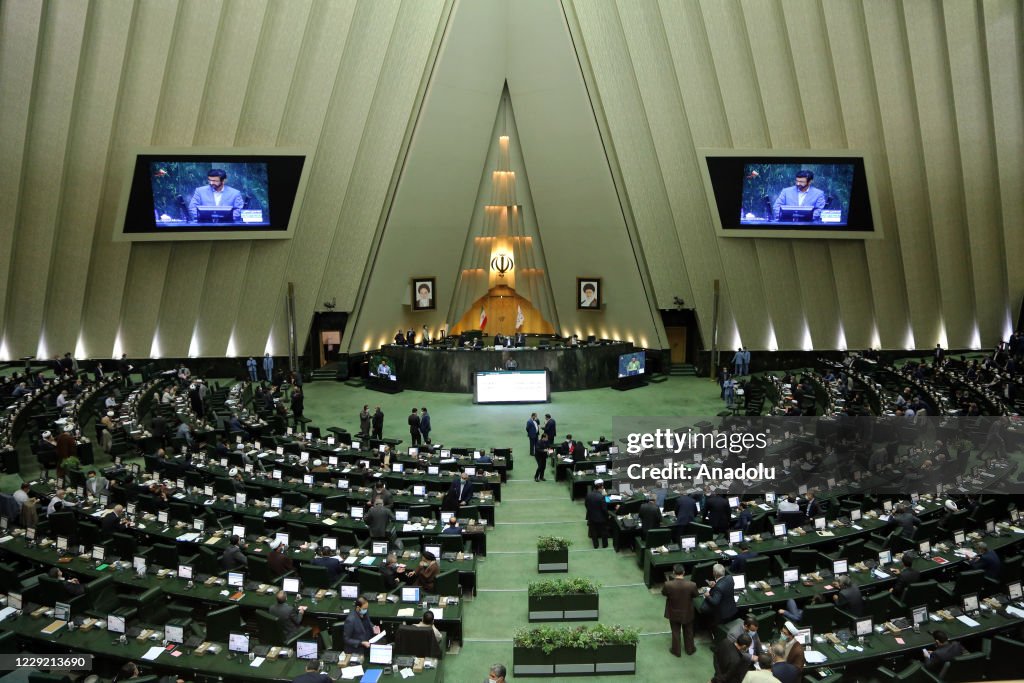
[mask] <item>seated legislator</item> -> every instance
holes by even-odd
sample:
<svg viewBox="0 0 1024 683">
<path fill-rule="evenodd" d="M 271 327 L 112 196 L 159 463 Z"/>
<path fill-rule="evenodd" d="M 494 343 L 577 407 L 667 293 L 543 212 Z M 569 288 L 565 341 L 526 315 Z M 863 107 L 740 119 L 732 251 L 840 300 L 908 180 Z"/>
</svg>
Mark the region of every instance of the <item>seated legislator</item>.
<svg viewBox="0 0 1024 683">
<path fill-rule="evenodd" d="M 245 542 L 236 535 L 231 535 L 229 544 L 222 554 L 220 561 L 223 569 L 230 570 L 248 567 L 248 562 L 243 550 Z"/>
<path fill-rule="evenodd" d="M 278 591 L 276 595 L 276 600 L 275 604 L 269 607 L 268 612 L 276 618 L 281 624 L 286 635 L 289 636 L 299 629 L 306 609 L 305 605 L 297 607 L 287 602 L 287 594 L 283 591 Z"/>
<path fill-rule="evenodd" d="M 285 549 L 283 544 L 279 539 L 275 539 L 269 543 L 270 552 L 267 556 L 268 567 L 275 576 L 281 576 L 294 569 L 292 558 L 287 557 L 284 553 Z"/>
<path fill-rule="evenodd" d="M 406 573 L 411 585 L 422 588 L 428 592 L 432 592 L 435 587 L 436 578 L 440 572 L 439 566 L 435 556 L 429 551 L 424 550 L 421 554 L 421 559 L 417 568 L 411 572 Z"/>
</svg>

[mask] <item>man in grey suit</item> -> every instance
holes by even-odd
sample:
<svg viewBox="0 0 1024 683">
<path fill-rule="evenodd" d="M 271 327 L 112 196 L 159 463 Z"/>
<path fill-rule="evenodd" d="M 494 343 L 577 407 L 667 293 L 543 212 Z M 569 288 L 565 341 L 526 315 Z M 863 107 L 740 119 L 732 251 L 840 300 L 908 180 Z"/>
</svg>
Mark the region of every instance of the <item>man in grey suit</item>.
<svg viewBox="0 0 1024 683">
<path fill-rule="evenodd" d="M 241 194 L 237 189 L 225 185 L 227 176 L 226 172 L 220 169 L 212 169 L 207 173 L 208 185 L 197 187 L 189 204 L 189 216 L 191 222 L 196 222 L 198 218 L 198 207 L 232 207 L 232 221 L 241 222 L 241 211 L 244 207 L 244 201 Z"/>
<path fill-rule="evenodd" d="M 298 630 L 301 625 L 306 606 L 300 606 L 297 608 L 293 605 L 287 603 L 287 594 L 283 591 L 279 591 L 276 595 L 276 603 L 269 608 L 269 613 L 279 620 L 287 637 Z"/>
<path fill-rule="evenodd" d="M 821 211 L 825 208 L 826 202 L 825 192 L 811 186 L 814 179 L 813 171 L 801 170 L 796 173 L 794 186 L 787 187 L 780 192 L 773 206 L 773 220 L 778 221 L 783 207 L 801 207 L 812 208 L 812 222 L 819 222 L 821 218 Z"/>
</svg>

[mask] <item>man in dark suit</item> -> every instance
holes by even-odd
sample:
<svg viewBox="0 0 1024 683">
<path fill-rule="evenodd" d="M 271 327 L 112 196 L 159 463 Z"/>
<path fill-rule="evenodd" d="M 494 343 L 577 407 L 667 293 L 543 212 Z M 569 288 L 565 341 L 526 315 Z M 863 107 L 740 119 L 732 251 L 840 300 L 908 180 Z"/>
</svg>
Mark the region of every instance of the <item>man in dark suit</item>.
<svg viewBox="0 0 1024 683">
<path fill-rule="evenodd" d="M 594 483 L 594 487 L 587 495 L 585 499 L 586 517 L 589 535 L 593 543 L 595 550 L 600 539 L 603 548 L 608 548 L 608 507 L 605 498 L 604 480 L 598 479 Z"/>
<path fill-rule="evenodd" d="M 661 594 L 666 597 L 665 618 L 669 620 L 672 637 L 670 652 L 677 657 L 681 657 L 680 646 L 680 630 L 683 634 L 683 643 L 687 655 L 691 657 L 696 651 L 694 640 L 694 630 L 693 626 L 694 618 L 693 599 L 697 596 L 698 592 L 696 584 L 685 579 L 685 572 L 683 564 L 676 564 L 673 568 L 673 578 L 663 584 Z"/>
<path fill-rule="evenodd" d="M 662 512 L 656 502 L 656 494 L 650 493 L 647 500 L 639 507 L 638 514 L 641 525 L 643 537 L 646 541 L 650 530 L 660 528 L 662 520 Z"/>
<path fill-rule="evenodd" d="M 421 418 L 419 417 L 417 408 L 412 408 L 411 414 L 409 416 L 407 421 L 410 429 L 411 442 L 413 446 L 419 446 L 421 443 L 421 434 L 420 430 Z"/>
<path fill-rule="evenodd" d="M 697 518 L 698 512 L 696 500 L 692 496 L 683 494 L 676 500 L 676 519 L 673 531 L 673 540 L 678 543 L 682 536 L 686 534 L 690 523 Z"/>
<path fill-rule="evenodd" d="M 747 561 L 759 554 L 755 551 L 751 551 L 749 545 L 745 542 L 739 544 L 739 548 L 740 552 L 733 558 L 729 568 L 730 574 L 739 574 L 745 572 Z"/>
<path fill-rule="evenodd" d="M 384 419 L 384 415 L 379 405 L 377 406 L 371 420 L 372 429 L 371 434 L 371 439 L 381 439 Z"/>
<path fill-rule="evenodd" d="M 935 642 L 935 646 L 926 657 L 926 668 L 930 671 L 938 673 L 943 668 L 945 664 L 964 653 L 965 651 L 962 645 L 956 641 L 950 641 L 947 634 L 941 630 L 937 630 L 932 633 Z"/>
<path fill-rule="evenodd" d="M 732 523 L 732 529 L 747 532 L 752 522 L 752 513 L 749 504 L 741 501 L 736 520 Z"/>
<path fill-rule="evenodd" d="M 732 627 L 727 634 L 727 639 L 735 641 L 742 635 L 745 634 L 750 638 L 750 644 L 744 653 L 750 663 L 763 652 L 762 644 L 758 636 L 759 622 L 752 616 L 748 615 L 742 622 L 738 621 Z"/>
<path fill-rule="evenodd" d="M 335 551 L 325 546 L 322 547 L 320 556 L 313 559 L 312 564 L 322 566 L 327 570 L 328 580 L 332 583 L 341 577 L 343 567 L 340 560 L 335 555 Z"/>
<path fill-rule="evenodd" d="M 715 647 L 714 666 L 715 673 L 710 683 L 741 683 L 750 667 L 749 659 L 743 655 L 750 645 L 750 637 L 742 633 L 735 641 L 724 639 Z"/>
<path fill-rule="evenodd" d="M 312 659 L 307 661 L 305 668 L 303 673 L 293 679 L 291 683 L 332 683 L 332 679 L 329 674 L 319 672 L 321 665 L 320 660 Z"/>
<path fill-rule="evenodd" d="M 430 415 L 429 415 L 426 407 L 421 407 L 420 426 L 420 433 L 425 444 L 431 444 L 430 433 L 432 428 Z"/>
<path fill-rule="evenodd" d="M 532 413 L 529 417 L 525 428 L 528 436 L 530 452 L 531 456 L 535 457 L 537 468 L 535 472 L 534 482 L 544 480 L 547 454 L 538 450 L 539 422 L 536 413 Z"/>
<path fill-rule="evenodd" d="M 306 606 L 300 606 L 297 608 L 293 605 L 287 603 L 287 594 L 283 591 L 278 591 L 276 595 L 276 602 L 267 611 L 281 623 L 286 636 L 291 636 L 301 625 Z"/>
<path fill-rule="evenodd" d="M 383 504 L 383 498 L 376 498 L 372 507 L 364 514 L 364 521 L 368 528 L 371 539 L 378 540 L 384 540 L 388 538 L 389 534 L 389 525 L 395 521 L 395 514 Z"/>
<path fill-rule="evenodd" d="M 554 444 L 556 435 L 556 422 L 550 414 L 545 414 L 545 423 L 543 427 L 543 433 L 547 434 L 550 443 Z"/>
<path fill-rule="evenodd" d="M 781 643 L 777 643 L 771 647 L 772 662 L 773 661 L 771 668 L 772 675 L 782 683 L 799 683 L 799 679 L 800 673 L 798 668 L 786 661 L 786 652 L 785 645 Z"/>
<path fill-rule="evenodd" d="M 345 619 L 343 630 L 344 652 L 355 654 L 369 654 L 369 640 L 380 631 L 380 627 L 373 625 L 368 616 L 368 601 L 361 596 L 355 600 L 355 607 Z"/>
<path fill-rule="evenodd" d="M 812 519 L 823 514 L 823 510 L 821 504 L 816 497 L 816 492 L 813 490 L 809 490 L 806 494 L 806 506 L 805 513 L 808 519 Z"/>
<path fill-rule="evenodd" d="M 914 553 L 907 551 L 904 552 L 901 560 L 903 566 L 894 585 L 890 590 L 894 597 L 901 598 L 903 594 L 908 586 L 921 580 L 921 575 L 919 571 L 912 568 L 914 557 Z"/>
<path fill-rule="evenodd" d="M 978 556 L 971 561 L 972 568 L 984 570 L 986 577 L 999 581 L 1001 572 L 1001 561 L 998 555 L 994 550 L 990 550 L 985 542 L 979 542 L 974 546 Z"/>
<path fill-rule="evenodd" d="M 833 599 L 837 606 L 856 617 L 861 617 L 864 613 L 864 607 L 862 597 L 858 588 L 853 585 L 849 576 L 844 575 L 839 577 L 836 583 L 840 589 Z"/>
<path fill-rule="evenodd" d="M 890 525 L 899 527 L 901 536 L 905 538 L 909 538 L 913 535 L 915 527 L 921 524 L 921 520 L 910 512 L 906 506 L 901 505 L 890 521 Z"/>
<path fill-rule="evenodd" d="M 723 564 L 715 564 L 713 568 L 714 583 L 707 595 L 701 609 L 702 614 L 707 616 L 713 634 L 716 625 L 732 620 L 738 612 L 735 600 L 735 587 L 733 577 L 728 575 Z"/>
<path fill-rule="evenodd" d="M 124 514 L 124 507 L 119 504 L 114 507 L 112 511 L 106 514 L 101 521 L 101 528 L 104 535 L 109 535 L 119 531 L 126 521 Z"/>
<path fill-rule="evenodd" d="M 717 493 L 707 498 L 704 513 L 704 518 L 711 527 L 714 533 L 725 533 L 731 527 L 731 514 L 728 502 L 722 495 Z"/>
<path fill-rule="evenodd" d="M 469 503 L 473 496 L 473 484 L 467 473 L 463 472 L 460 476 L 453 480 L 449 492 L 452 502 L 460 507 Z"/>
<path fill-rule="evenodd" d="M 236 535 L 231 535 L 229 546 L 225 550 L 221 557 L 220 562 L 223 569 L 230 570 L 248 567 L 247 559 L 241 546 L 242 540 Z"/>
</svg>

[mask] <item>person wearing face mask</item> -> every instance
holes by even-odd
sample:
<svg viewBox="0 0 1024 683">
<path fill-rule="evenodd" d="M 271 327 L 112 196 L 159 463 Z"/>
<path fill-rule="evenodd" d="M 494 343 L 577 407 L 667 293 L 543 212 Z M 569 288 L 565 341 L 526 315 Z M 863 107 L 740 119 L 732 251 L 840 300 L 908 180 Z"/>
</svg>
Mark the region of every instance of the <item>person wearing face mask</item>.
<svg viewBox="0 0 1024 683">
<path fill-rule="evenodd" d="M 483 683 L 505 683 L 507 671 L 505 666 L 501 664 L 495 664 L 490 667 L 488 678 L 487 676 Z"/>
<path fill-rule="evenodd" d="M 380 633 L 380 627 L 372 624 L 368 614 L 368 602 L 364 597 L 358 597 L 355 602 L 354 608 L 345 619 L 343 630 L 344 653 L 368 655 L 370 645 L 369 640 Z"/>
<path fill-rule="evenodd" d="M 434 591 L 436 578 L 440 572 L 436 558 L 430 551 L 424 550 L 422 553 L 420 562 L 417 569 L 407 574 L 408 578 L 413 586 L 417 586 L 429 592 Z"/>
<path fill-rule="evenodd" d="M 782 639 L 779 643 L 783 645 L 785 657 L 784 661 L 797 669 L 801 675 L 805 665 L 804 646 L 794 638 L 798 629 L 791 621 L 786 621 L 781 630 Z"/>
</svg>

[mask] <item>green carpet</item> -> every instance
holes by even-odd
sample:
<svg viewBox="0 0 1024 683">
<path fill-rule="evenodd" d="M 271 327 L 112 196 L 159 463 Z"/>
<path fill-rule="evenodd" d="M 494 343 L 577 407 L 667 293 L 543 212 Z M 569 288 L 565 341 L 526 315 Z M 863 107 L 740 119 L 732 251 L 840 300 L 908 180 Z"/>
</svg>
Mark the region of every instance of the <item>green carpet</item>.
<svg viewBox="0 0 1024 683">
<path fill-rule="evenodd" d="M 584 575 L 600 582 L 600 622 L 635 626 L 641 630 L 637 677 L 590 676 L 586 679 L 598 683 L 631 680 L 654 681 L 707 681 L 712 673 L 711 651 L 699 646 L 695 656 L 678 659 L 669 654 L 670 635 L 663 615 L 664 599 L 645 588 L 634 554 L 592 549 L 587 535 L 582 502 L 571 502 L 566 484 L 532 481 L 533 460 L 526 455 L 525 422 L 531 412 L 550 413 L 557 419 L 559 437 L 569 433 L 585 442 L 610 433 L 613 416 L 696 416 L 717 414 L 723 407 L 717 384 L 706 379 L 674 376 L 666 382 L 622 393 L 610 389 L 557 393 L 547 405 L 503 406 L 478 406 L 466 395 L 406 391 L 392 396 L 333 382 L 307 383 L 305 413 L 321 429 L 332 426 L 356 428 L 361 405 L 381 406 L 385 414 L 384 435 L 408 440 L 406 419 L 412 407 L 427 407 L 432 417 L 432 441 L 458 446 L 513 447 L 517 462 L 496 512 L 497 526 L 489 532 L 487 557 L 478 564 L 478 597 L 466 604 L 464 629 L 465 643 L 460 653 L 445 658 L 445 679 L 459 683 L 483 681 L 491 664 L 501 663 L 512 669 L 512 633 L 527 626 L 527 583 L 537 579 L 535 542 L 539 535 L 561 535 L 573 540 L 569 576 Z M 709 642 L 706 637 L 698 637 L 698 644 Z"/>
</svg>

